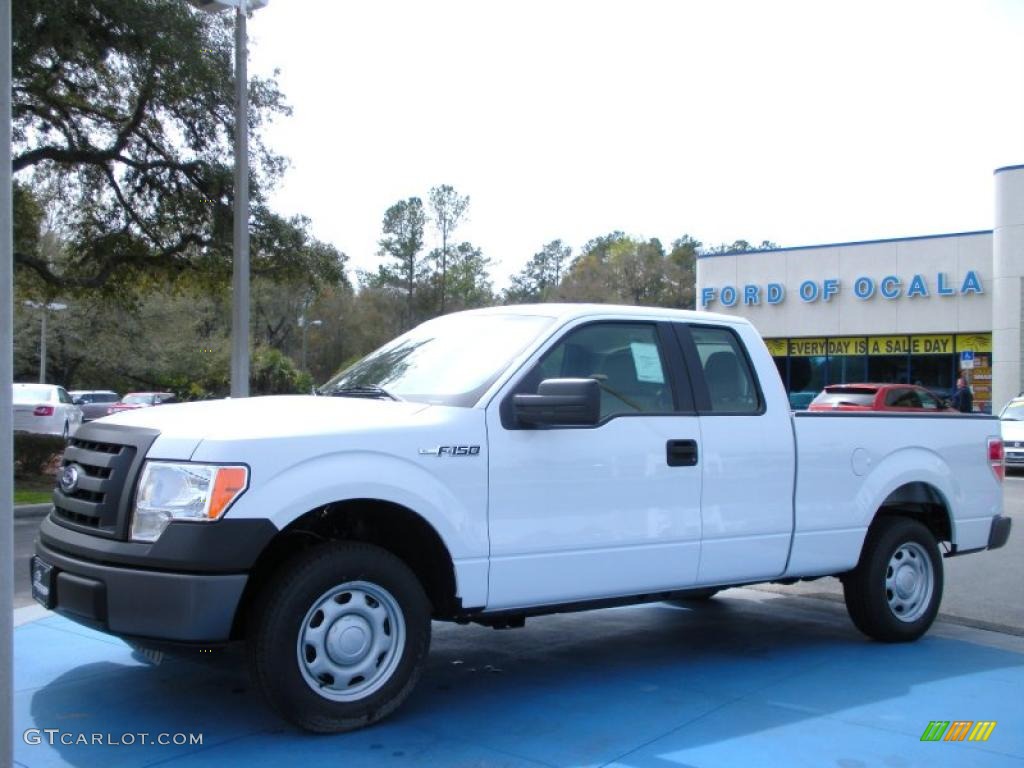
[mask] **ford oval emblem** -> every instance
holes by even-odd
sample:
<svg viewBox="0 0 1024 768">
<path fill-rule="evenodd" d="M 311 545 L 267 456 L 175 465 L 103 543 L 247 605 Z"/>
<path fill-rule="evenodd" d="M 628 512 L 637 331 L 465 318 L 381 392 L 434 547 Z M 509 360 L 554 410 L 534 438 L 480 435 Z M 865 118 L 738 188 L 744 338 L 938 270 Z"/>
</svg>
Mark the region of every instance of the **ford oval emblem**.
<svg viewBox="0 0 1024 768">
<path fill-rule="evenodd" d="M 77 465 L 71 464 L 64 468 L 59 478 L 59 485 L 64 494 L 71 494 L 77 489 L 80 475 L 80 470 Z"/>
</svg>

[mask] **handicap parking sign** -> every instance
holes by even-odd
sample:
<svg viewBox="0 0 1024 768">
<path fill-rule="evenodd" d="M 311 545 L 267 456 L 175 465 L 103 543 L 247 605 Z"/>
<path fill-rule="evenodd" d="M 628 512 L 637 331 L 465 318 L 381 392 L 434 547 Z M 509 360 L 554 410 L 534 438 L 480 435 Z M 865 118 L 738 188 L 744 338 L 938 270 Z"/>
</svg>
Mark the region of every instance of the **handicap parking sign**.
<svg viewBox="0 0 1024 768">
<path fill-rule="evenodd" d="M 965 350 L 960 353 L 960 369 L 973 369 L 974 365 L 975 354 L 973 350 Z"/>
</svg>

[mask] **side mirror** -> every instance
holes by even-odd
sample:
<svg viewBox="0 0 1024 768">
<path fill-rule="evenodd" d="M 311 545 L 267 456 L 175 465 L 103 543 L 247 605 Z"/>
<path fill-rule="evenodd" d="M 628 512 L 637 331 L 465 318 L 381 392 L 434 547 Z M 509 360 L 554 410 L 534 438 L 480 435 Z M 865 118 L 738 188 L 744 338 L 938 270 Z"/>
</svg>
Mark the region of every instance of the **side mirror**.
<svg viewBox="0 0 1024 768">
<path fill-rule="evenodd" d="M 513 398 L 514 411 L 517 421 L 521 424 L 533 426 L 542 425 L 595 425 L 600 419 L 600 387 L 598 381 L 591 379 L 549 379 L 541 382 L 537 394 L 516 394 Z"/>
</svg>

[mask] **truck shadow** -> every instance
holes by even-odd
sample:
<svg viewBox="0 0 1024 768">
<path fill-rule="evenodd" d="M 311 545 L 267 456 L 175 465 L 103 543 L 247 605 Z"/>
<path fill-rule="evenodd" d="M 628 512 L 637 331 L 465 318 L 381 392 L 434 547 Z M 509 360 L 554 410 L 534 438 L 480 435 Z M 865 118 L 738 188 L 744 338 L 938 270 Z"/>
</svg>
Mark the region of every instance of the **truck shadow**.
<svg viewBox="0 0 1024 768">
<path fill-rule="evenodd" d="M 203 733 L 203 745 L 110 747 L 55 744 L 51 747 L 16 744 L 16 759 L 28 767 L 43 762 L 41 749 L 75 766 L 148 765 L 156 762 L 273 764 L 320 755 L 346 766 L 398 764 L 412 756 L 433 763 L 585 765 L 608 763 L 656 767 L 685 765 L 696 749 L 752 737 L 751 742 L 825 718 L 835 732 L 884 722 L 888 737 L 913 748 L 931 718 L 1019 718 L 1024 712 L 1019 693 L 1024 677 L 1024 655 L 933 635 L 912 644 L 886 645 L 867 641 L 850 625 L 840 607 L 802 598 L 738 599 L 725 596 L 687 610 L 659 604 L 530 619 L 525 629 L 504 631 L 436 624 L 431 657 L 417 689 L 399 712 L 375 728 L 341 736 L 318 737 L 298 732 L 275 717 L 249 685 L 239 653 L 229 653 L 212 663 L 174 658 L 155 668 L 135 665 L 123 647 L 109 660 L 71 668 L 35 690 L 15 712 L 17 734 L 28 728 L 59 728 L 66 732 L 120 734 Z M 41 647 L 18 659 L 19 666 L 47 653 Z"/>
</svg>

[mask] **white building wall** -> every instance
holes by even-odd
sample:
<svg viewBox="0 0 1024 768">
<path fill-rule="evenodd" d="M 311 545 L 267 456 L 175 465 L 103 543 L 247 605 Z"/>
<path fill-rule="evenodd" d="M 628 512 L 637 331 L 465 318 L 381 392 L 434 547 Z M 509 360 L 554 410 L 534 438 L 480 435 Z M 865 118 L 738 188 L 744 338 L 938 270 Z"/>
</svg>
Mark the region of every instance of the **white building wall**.
<svg viewBox="0 0 1024 768">
<path fill-rule="evenodd" d="M 787 337 L 986 332 L 992 330 L 993 233 L 986 232 L 790 249 L 703 258 L 697 264 L 697 308 L 748 317 L 764 337 Z M 807 279 L 817 282 L 820 291 L 826 278 L 839 279 L 839 294 L 827 301 L 803 302 L 799 295 L 800 284 Z M 901 298 L 885 299 L 880 294 L 880 281 L 889 274 L 901 278 Z M 967 271 L 974 270 L 981 279 L 983 294 L 962 295 L 960 290 Z M 875 294 L 863 300 L 854 296 L 854 281 L 863 275 L 875 280 Z M 784 302 L 772 306 L 763 299 L 767 284 L 775 282 L 785 285 Z M 923 276 L 929 293 L 928 297 L 906 297 L 908 286 L 915 273 Z M 748 284 L 761 287 L 761 303 L 755 306 L 743 305 L 743 287 Z M 735 307 L 722 306 L 720 291 L 726 285 L 734 286 L 739 295 Z M 948 285 L 956 289 L 954 296 L 937 296 L 937 274 L 944 273 Z M 702 305 L 703 289 L 708 286 L 716 289 L 715 299 L 709 306 Z"/>
<path fill-rule="evenodd" d="M 1024 292 L 1024 166 L 1015 166 L 997 170 L 995 174 L 996 185 L 996 218 L 994 234 L 993 257 L 993 412 L 997 412 L 1006 402 L 1024 389 L 1022 366 L 1024 340 L 1021 330 L 1024 319 L 1022 296 Z"/>
</svg>

